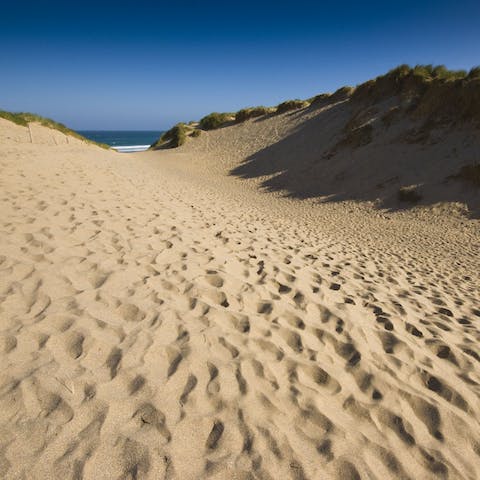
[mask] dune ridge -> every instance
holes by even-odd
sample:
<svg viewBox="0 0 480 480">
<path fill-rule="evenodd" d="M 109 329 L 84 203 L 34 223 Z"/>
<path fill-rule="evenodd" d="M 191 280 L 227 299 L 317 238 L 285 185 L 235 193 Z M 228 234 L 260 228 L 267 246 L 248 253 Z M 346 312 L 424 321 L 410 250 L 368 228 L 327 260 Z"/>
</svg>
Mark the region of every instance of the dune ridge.
<svg viewBox="0 0 480 480">
<path fill-rule="evenodd" d="M 477 218 L 480 214 L 480 136 L 480 68 L 472 68 L 470 72 L 449 70 L 442 66 L 420 65 L 413 67 L 402 65 L 385 74 L 354 87 L 343 87 L 332 94 L 321 94 L 304 101 L 298 100 L 286 101 L 273 108 L 260 107 L 243 109 L 236 113 L 213 113 L 201 119 L 199 123 L 179 124 L 166 133 L 153 145 L 153 149 L 176 149 L 217 158 L 211 168 L 222 169 L 228 161 L 231 170 L 222 173 L 255 180 L 257 186 L 296 198 L 313 198 L 322 201 L 355 201 L 368 202 L 376 208 L 391 210 L 410 209 L 417 206 L 463 210 L 464 214 Z M 208 157 L 201 160 L 210 166 Z"/>
<path fill-rule="evenodd" d="M 266 192 L 276 161 L 290 161 L 296 150 L 300 171 L 311 144 L 301 150 L 302 126 L 314 113 L 301 111 L 208 132 L 175 150 L 124 155 L 90 146 L 33 124 L 33 143 L 27 129 L 0 119 L 1 212 L 0 217 L 0 342 L 0 464 L 5 478 L 325 479 L 474 479 L 480 476 L 479 267 L 479 222 L 456 215 L 452 204 L 426 209 L 378 211 L 349 197 L 340 202 L 320 203 L 315 196 L 300 201 L 288 192 L 308 179 L 309 172 Z M 268 147 L 271 152 L 255 175 L 244 175 L 245 160 Z M 293 136 L 283 150 L 274 145 Z"/>
</svg>

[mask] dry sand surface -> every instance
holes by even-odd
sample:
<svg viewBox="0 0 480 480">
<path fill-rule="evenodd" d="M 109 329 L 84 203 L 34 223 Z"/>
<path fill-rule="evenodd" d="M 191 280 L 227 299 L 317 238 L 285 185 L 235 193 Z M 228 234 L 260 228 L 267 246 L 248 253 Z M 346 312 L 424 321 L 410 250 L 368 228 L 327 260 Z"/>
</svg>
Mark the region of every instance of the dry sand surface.
<svg viewBox="0 0 480 480">
<path fill-rule="evenodd" d="M 30 131 L 0 119 L 0 469 L 2 478 L 13 479 L 413 479 L 480 479 L 479 222 L 437 212 L 379 212 L 354 202 L 316 204 L 312 201 L 287 199 L 258 189 L 259 179 L 244 180 L 228 175 L 243 144 L 233 145 L 231 153 L 213 148 L 225 132 L 206 133 L 179 151 L 127 155 L 105 151 L 33 124 Z"/>
</svg>

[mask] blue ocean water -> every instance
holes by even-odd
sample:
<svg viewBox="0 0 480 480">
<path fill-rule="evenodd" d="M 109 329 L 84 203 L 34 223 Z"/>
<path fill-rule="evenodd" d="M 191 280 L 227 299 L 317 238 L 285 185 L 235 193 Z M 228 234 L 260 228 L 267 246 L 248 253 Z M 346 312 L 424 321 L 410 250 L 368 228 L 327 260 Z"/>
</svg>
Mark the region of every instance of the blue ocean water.
<svg viewBox="0 0 480 480">
<path fill-rule="evenodd" d="M 136 152 L 145 150 L 160 137 L 163 132 L 161 131 L 113 131 L 90 130 L 86 131 L 79 131 L 80 134 L 89 139 L 100 143 L 104 143 L 109 145 L 120 152 L 126 153 L 131 152 Z"/>
</svg>

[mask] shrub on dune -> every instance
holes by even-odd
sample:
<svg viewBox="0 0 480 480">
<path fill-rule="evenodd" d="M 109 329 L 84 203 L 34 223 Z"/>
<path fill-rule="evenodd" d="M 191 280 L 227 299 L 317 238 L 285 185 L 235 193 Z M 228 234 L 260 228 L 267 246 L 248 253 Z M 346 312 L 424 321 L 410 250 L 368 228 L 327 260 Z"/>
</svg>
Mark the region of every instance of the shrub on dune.
<svg viewBox="0 0 480 480">
<path fill-rule="evenodd" d="M 211 130 L 219 128 L 226 125 L 230 121 L 233 119 L 233 115 L 230 113 L 222 113 L 214 112 L 202 118 L 199 123 L 199 127 L 204 130 Z"/>
<path fill-rule="evenodd" d="M 150 148 L 156 149 L 165 148 L 176 148 L 184 144 L 186 140 L 186 127 L 184 123 L 179 123 L 169 130 L 162 135 Z"/>
<path fill-rule="evenodd" d="M 262 106 L 254 107 L 242 109 L 235 114 L 235 121 L 238 123 L 243 122 L 249 119 L 258 117 L 272 113 L 273 109 Z"/>
<path fill-rule="evenodd" d="M 279 114 L 298 109 L 304 108 L 309 105 L 308 102 L 297 99 L 293 100 L 290 100 L 283 102 L 276 107 L 275 113 Z"/>
</svg>

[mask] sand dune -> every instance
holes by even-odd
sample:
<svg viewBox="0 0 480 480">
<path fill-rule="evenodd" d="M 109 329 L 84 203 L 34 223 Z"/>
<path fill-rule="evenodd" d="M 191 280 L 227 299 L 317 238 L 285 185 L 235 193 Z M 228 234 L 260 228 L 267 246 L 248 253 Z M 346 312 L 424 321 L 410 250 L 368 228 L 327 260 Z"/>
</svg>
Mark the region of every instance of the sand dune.
<svg viewBox="0 0 480 480">
<path fill-rule="evenodd" d="M 480 478 L 480 369 L 479 222 L 428 211 L 381 213 L 354 202 L 316 204 L 258 190 L 259 179 L 244 180 L 227 174 L 258 147 L 239 139 L 221 158 L 223 131 L 209 132 L 177 151 L 126 155 L 106 151 L 33 125 L 33 143 L 28 130 L 0 119 L 0 321 L 0 466 L 3 478 L 168 479 L 385 479 L 471 479 Z M 264 128 L 290 129 L 286 115 Z"/>
</svg>

